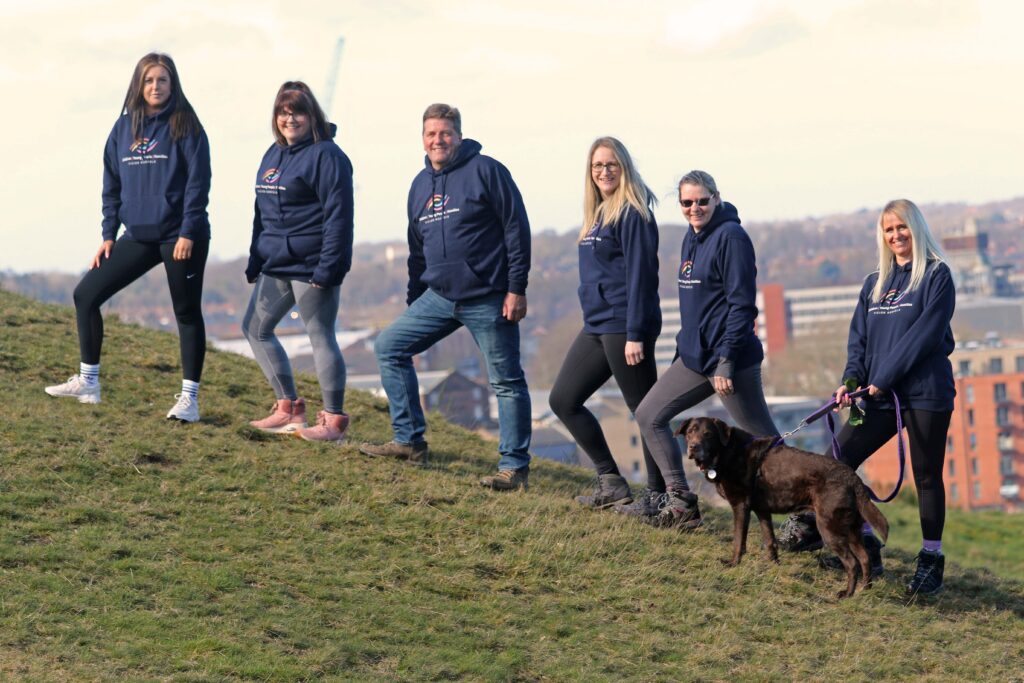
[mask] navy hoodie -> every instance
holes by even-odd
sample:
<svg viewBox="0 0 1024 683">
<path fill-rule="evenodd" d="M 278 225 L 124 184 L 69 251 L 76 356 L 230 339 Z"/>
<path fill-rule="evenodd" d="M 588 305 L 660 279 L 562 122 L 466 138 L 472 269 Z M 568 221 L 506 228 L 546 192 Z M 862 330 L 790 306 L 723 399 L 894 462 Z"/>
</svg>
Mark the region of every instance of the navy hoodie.
<svg viewBox="0 0 1024 683">
<path fill-rule="evenodd" d="M 414 179 L 408 197 L 409 280 L 407 302 L 411 304 L 428 288 L 446 299 L 460 301 L 500 292 L 524 295 L 527 287 L 531 245 L 529 224 L 522 198 L 509 172 L 501 163 L 480 153 L 481 145 L 473 140 L 464 138 L 451 162 L 439 171 L 434 169 L 426 156 L 425 167 Z"/>
<path fill-rule="evenodd" d="M 179 236 L 196 241 L 210 240 L 210 227 L 207 211 L 211 175 L 209 145 L 205 131 L 179 140 L 172 137 L 170 125 L 173 102 L 156 114 L 145 118 L 141 138 L 137 143 L 132 131 L 131 118 L 127 113 L 118 118 L 105 145 L 102 203 L 102 240 L 115 240 L 120 224 L 125 226 L 124 238 L 142 242 L 175 242 Z"/>
<path fill-rule="evenodd" d="M 851 324 L 848 342 L 848 359 L 843 378 L 854 378 L 860 386 L 874 385 L 883 391 L 883 395 L 868 406 L 894 409 L 889 392 L 894 389 L 901 402 L 901 407 L 935 411 L 951 411 L 954 406 L 955 386 L 949 356 L 955 345 L 950 323 L 955 308 L 955 288 L 948 265 L 939 261 L 929 261 L 924 279 L 915 291 L 907 291 L 913 264 L 895 265 L 884 288 L 885 293 L 879 302 L 872 302 L 871 294 L 879 275 L 877 271 L 869 275 L 865 280 Z"/>
<path fill-rule="evenodd" d="M 678 284 L 681 321 L 681 329 L 677 336 L 677 349 L 680 358 L 686 367 L 705 376 L 713 375 L 721 360 L 729 361 L 735 371 L 761 363 L 763 359 L 763 348 L 755 333 L 755 323 L 758 312 L 756 305 L 756 260 L 752 242 L 740 223 L 736 207 L 723 201 L 715 210 L 708 224 L 699 231 L 687 230 L 682 245 Z"/>
<path fill-rule="evenodd" d="M 264 155 L 256 179 L 256 196 L 250 257 L 245 277 L 252 283 L 261 272 L 271 276 L 310 282 L 326 287 L 339 286 L 351 266 L 353 235 L 353 170 L 349 158 L 332 140 L 315 141 L 310 137 L 293 145 L 273 144 Z M 332 138 L 336 128 L 331 124 Z"/>
<path fill-rule="evenodd" d="M 611 226 L 596 224 L 579 243 L 579 262 L 580 284 L 578 292 L 584 318 L 584 331 L 593 334 L 626 334 L 627 341 L 643 341 L 656 339 L 661 330 L 661 316 L 658 289 L 658 257 L 659 233 L 653 215 L 646 221 L 634 207 L 630 206 L 622 214 L 618 222 Z"/>
</svg>

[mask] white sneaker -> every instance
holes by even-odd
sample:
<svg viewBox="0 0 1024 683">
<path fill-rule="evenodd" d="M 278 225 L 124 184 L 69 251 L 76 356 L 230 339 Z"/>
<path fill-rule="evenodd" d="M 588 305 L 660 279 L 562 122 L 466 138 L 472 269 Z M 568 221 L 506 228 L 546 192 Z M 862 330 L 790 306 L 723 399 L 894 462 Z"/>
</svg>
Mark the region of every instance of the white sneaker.
<svg viewBox="0 0 1024 683">
<path fill-rule="evenodd" d="M 167 419 L 175 419 L 179 421 L 192 423 L 200 421 L 198 405 L 198 400 L 193 398 L 188 394 L 176 394 L 177 403 L 167 414 Z"/>
<path fill-rule="evenodd" d="M 74 375 L 68 379 L 65 383 L 46 387 L 45 392 L 49 395 L 56 397 L 72 397 L 77 398 L 80 403 L 87 404 L 97 404 L 101 402 L 101 391 L 99 381 L 91 385 L 86 383 L 82 380 L 80 375 Z"/>
</svg>

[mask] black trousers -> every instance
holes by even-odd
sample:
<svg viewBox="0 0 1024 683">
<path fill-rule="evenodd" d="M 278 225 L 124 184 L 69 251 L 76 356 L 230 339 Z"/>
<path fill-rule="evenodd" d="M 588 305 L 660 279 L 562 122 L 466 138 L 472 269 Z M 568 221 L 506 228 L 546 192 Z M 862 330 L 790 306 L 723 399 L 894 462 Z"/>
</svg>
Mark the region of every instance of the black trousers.
<svg viewBox="0 0 1024 683">
<path fill-rule="evenodd" d="M 943 471 L 947 433 L 951 415 L 951 411 L 939 412 L 904 408 L 902 415 L 909 444 L 911 466 L 918 494 L 921 530 L 924 540 L 941 540 L 944 526 L 945 512 L 945 495 L 943 479 Z M 896 434 L 896 410 L 867 410 L 863 424 L 855 427 L 845 424 L 837 436 L 843 462 L 856 469 Z M 832 456 L 829 450 L 826 455 Z"/>
<path fill-rule="evenodd" d="M 562 421 L 579 445 L 595 464 L 598 474 L 618 474 L 619 472 L 598 420 L 584 405 L 585 401 L 597 391 L 609 378 L 614 377 L 630 411 L 634 412 L 648 391 L 657 381 L 657 373 L 654 355 L 654 340 L 644 341 L 644 360 L 632 367 L 626 363 L 624 352 L 626 341 L 626 334 L 592 334 L 581 331 L 570 347 L 550 394 L 549 403 L 556 416 Z M 648 486 L 657 491 L 665 491 L 665 483 L 660 470 L 644 441 L 642 445 L 648 480 Z"/>
<path fill-rule="evenodd" d="M 74 291 L 81 359 L 85 364 L 99 364 L 103 339 L 103 322 L 100 308 L 107 300 L 161 262 L 164 266 L 178 328 L 183 378 L 199 382 L 205 357 L 206 338 L 201 306 L 204 273 L 208 252 L 209 241 L 198 241 L 193 244 L 191 257 L 183 261 L 174 261 L 173 256 L 174 243 L 144 243 L 122 238 L 114 244 L 109 258 L 103 259 L 100 266 L 87 272 Z"/>
</svg>

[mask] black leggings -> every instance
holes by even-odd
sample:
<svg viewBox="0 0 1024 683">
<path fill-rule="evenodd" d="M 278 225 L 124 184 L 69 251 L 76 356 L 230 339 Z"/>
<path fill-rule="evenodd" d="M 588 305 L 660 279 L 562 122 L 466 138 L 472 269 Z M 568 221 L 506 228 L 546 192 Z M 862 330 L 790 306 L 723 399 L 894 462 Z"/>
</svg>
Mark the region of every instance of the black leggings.
<svg viewBox="0 0 1024 683">
<path fill-rule="evenodd" d="M 87 272 L 74 291 L 81 359 L 85 364 L 99 364 L 103 338 L 103 323 L 100 307 L 112 296 L 139 278 L 159 263 L 163 262 L 166 273 L 179 333 L 183 379 L 199 382 L 203 368 L 206 340 L 201 305 L 204 271 L 208 253 L 208 241 L 194 242 L 190 258 L 183 261 L 173 261 L 174 243 L 144 243 L 122 238 L 114 244 L 109 258 L 102 260 L 100 266 Z"/>
<path fill-rule="evenodd" d="M 949 411 L 939 412 L 911 409 L 903 409 L 902 415 L 909 443 L 910 458 L 914 479 L 918 493 L 920 521 L 923 540 L 941 540 L 944 526 L 945 510 L 945 494 L 943 480 L 943 471 L 947 432 L 951 415 Z M 842 460 L 853 468 L 857 468 L 896 434 L 896 410 L 868 410 L 862 425 L 854 427 L 847 424 L 843 427 L 838 436 Z M 832 456 L 829 450 L 826 455 Z"/>
<path fill-rule="evenodd" d="M 550 394 L 549 402 L 553 411 L 566 426 L 579 445 L 595 464 L 598 474 L 619 474 L 618 469 L 597 419 L 583 404 L 591 396 L 613 375 L 629 409 L 634 412 L 641 401 L 657 379 L 653 340 L 644 342 L 644 359 L 637 365 L 631 366 L 626 363 L 624 351 L 626 342 L 626 334 L 593 334 L 581 331 L 569 349 Z M 648 479 L 648 486 L 655 491 L 665 491 L 664 479 L 645 442 L 643 442 L 643 451 Z"/>
</svg>

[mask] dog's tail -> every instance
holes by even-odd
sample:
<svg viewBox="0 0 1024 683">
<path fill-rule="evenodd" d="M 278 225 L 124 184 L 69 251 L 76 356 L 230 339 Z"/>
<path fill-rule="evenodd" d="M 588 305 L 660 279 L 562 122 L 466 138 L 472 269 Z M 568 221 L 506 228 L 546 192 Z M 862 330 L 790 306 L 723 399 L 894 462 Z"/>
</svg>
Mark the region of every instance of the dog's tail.
<svg viewBox="0 0 1024 683">
<path fill-rule="evenodd" d="M 864 519 L 870 524 L 872 528 L 881 538 L 883 542 L 887 540 L 889 530 L 889 526 L 885 517 L 877 506 L 870 499 L 864 486 L 860 486 L 857 490 L 857 504 L 858 510 Z"/>
</svg>

